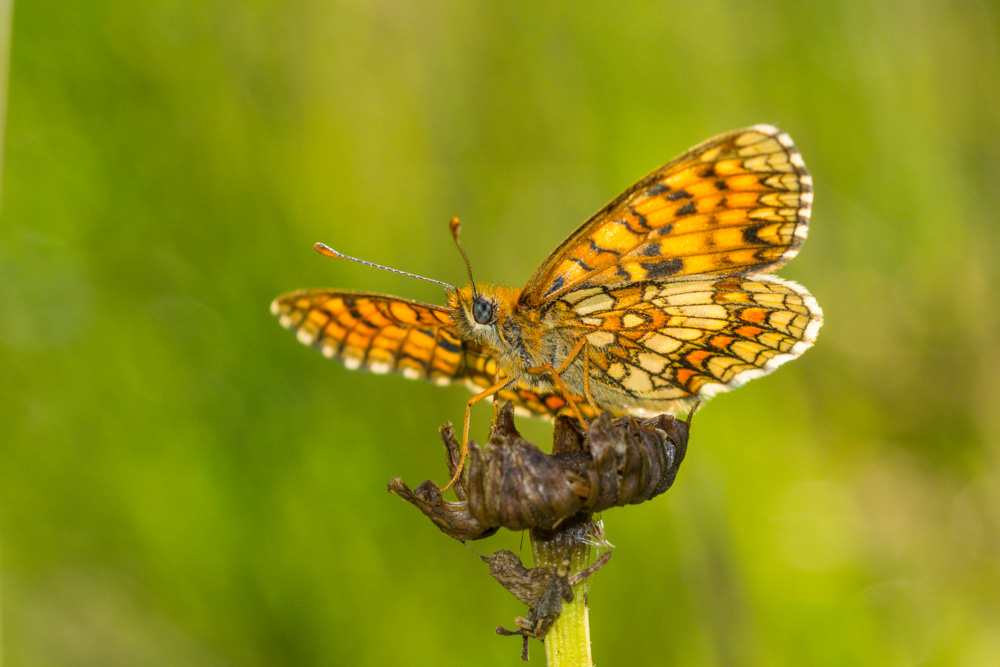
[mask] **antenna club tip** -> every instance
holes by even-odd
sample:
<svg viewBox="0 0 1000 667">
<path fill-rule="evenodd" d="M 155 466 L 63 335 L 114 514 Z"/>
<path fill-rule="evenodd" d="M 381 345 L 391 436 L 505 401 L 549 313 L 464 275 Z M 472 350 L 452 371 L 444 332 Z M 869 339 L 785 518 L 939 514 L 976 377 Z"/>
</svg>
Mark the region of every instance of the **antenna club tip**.
<svg viewBox="0 0 1000 667">
<path fill-rule="evenodd" d="M 460 221 L 458 217 L 452 217 L 449 224 L 449 227 L 452 235 L 457 238 L 460 228 Z"/>
<path fill-rule="evenodd" d="M 323 243 L 318 242 L 314 244 L 314 249 L 321 254 L 330 257 L 340 257 L 340 253 L 336 252 L 331 248 Z"/>
</svg>

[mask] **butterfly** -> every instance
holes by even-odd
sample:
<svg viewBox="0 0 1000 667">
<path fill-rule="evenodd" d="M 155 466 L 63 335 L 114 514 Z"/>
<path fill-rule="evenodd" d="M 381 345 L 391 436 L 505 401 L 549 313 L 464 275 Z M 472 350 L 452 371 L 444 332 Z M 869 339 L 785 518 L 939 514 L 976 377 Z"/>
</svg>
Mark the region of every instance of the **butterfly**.
<svg viewBox="0 0 1000 667">
<path fill-rule="evenodd" d="M 472 405 L 485 398 L 512 402 L 519 411 L 542 417 L 570 414 L 585 422 L 604 409 L 616 415 L 674 412 L 766 374 L 812 347 L 823 320 L 820 306 L 804 287 L 768 273 L 794 258 L 806 238 L 813 195 L 812 180 L 790 137 L 772 126 L 758 125 L 710 138 L 646 176 L 598 211 L 555 249 L 520 290 L 475 282 L 460 288 L 445 284 L 448 306 L 432 305 L 380 294 L 327 289 L 297 291 L 277 298 L 270 308 L 284 326 L 295 331 L 299 340 L 349 367 L 448 384 L 464 381 L 476 394 L 467 404 L 463 436 L 464 454 Z M 452 234 L 469 266 L 459 242 L 457 219 L 452 221 Z M 351 259 L 317 243 L 323 254 Z"/>
</svg>

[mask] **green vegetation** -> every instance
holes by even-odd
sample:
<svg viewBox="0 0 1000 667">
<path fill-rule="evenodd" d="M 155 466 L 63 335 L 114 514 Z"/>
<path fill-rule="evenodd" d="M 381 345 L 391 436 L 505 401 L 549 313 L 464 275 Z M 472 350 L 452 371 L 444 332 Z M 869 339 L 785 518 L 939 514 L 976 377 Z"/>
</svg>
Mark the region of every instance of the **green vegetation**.
<svg viewBox="0 0 1000 667">
<path fill-rule="evenodd" d="M 348 371 L 296 342 L 267 311 L 271 298 L 294 288 L 336 286 L 443 302 L 435 286 L 320 257 L 312 243 L 446 281 L 464 282 L 465 270 L 446 227 L 458 215 L 477 278 L 518 286 L 576 225 L 643 174 L 710 135 L 755 123 L 774 123 L 792 135 L 816 181 L 810 239 L 781 275 L 807 285 L 827 314 L 816 348 L 769 377 L 707 403 L 695 417 L 688 455 L 673 490 L 647 504 L 604 513 L 616 557 L 590 581 L 591 628 L 597 665 L 995 665 L 1000 655 L 1000 279 L 1000 9 L 996 2 L 640 2 L 627 6 L 578 3 L 109 1 L 16 3 L 13 15 L 0 225 L 0 577 L 3 657 L 11 664 L 274 665 L 513 665 L 521 646 L 492 632 L 526 610 L 489 577 L 484 564 L 384 488 L 398 474 L 414 485 L 444 469 L 437 426 L 462 418 L 467 391 Z M 520 548 L 520 535 L 502 534 L 473 546 L 481 553 Z M 520 421 L 526 438 L 545 443 L 548 426 Z M 490 410 L 477 408 L 472 432 L 482 438 Z"/>
</svg>

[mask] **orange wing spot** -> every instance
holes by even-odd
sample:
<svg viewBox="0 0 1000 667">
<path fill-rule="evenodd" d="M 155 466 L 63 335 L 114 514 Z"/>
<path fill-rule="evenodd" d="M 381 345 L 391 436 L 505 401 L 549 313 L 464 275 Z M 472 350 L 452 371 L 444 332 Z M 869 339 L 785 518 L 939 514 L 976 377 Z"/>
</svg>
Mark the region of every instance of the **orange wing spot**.
<svg viewBox="0 0 1000 667">
<path fill-rule="evenodd" d="M 676 378 L 679 383 L 685 386 L 687 386 L 691 378 L 691 377 L 695 375 L 695 371 L 685 368 L 681 368 L 676 371 Z"/>
<path fill-rule="evenodd" d="M 699 213 L 708 213 L 718 207 L 723 197 L 717 195 L 700 198 L 696 202 L 696 206 Z"/>
<path fill-rule="evenodd" d="M 720 349 L 724 349 L 728 347 L 735 339 L 733 337 L 724 335 L 718 335 L 711 338 L 709 342 L 713 346 Z"/>
<path fill-rule="evenodd" d="M 686 360 L 692 365 L 700 368 L 705 360 L 713 355 L 712 352 L 705 350 L 697 350 L 687 353 Z"/>
<path fill-rule="evenodd" d="M 759 255 L 754 257 L 759 261 L 778 261 L 782 259 L 784 253 L 781 248 L 764 247 L 758 251 Z"/>
<path fill-rule="evenodd" d="M 331 321 L 323 330 L 324 337 L 330 338 L 340 342 L 346 336 L 347 330 L 340 326 L 335 321 Z"/>
<path fill-rule="evenodd" d="M 680 189 L 685 187 L 689 184 L 694 182 L 700 180 L 698 172 L 701 168 L 700 166 L 697 171 L 694 167 L 690 167 L 679 172 L 669 175 L 663 179 L 663 183 L 672 189 Z"/>
<path fill-rule="evenodd" d="M 447 325 L 451 325 L 452 323 L 451 317 L 448 313 L 437 311 L 432 311 L 432 314 L 437 321 L 442 324 Z"/>
<path fill-rule="evenodd" d="M 648 216 L 662 209 L 667 206 L 667 200 L 661 196 L 650 196 L 645 198 L 634 204 L 634 208 L 637 213 L 644 216 Z M 648 220 L 647 218 L 647 223 L 650 224 Z"/>
<path fill-rule="evenodd" d="M 717 175 L 724 176 L 730 176 L 734 174 L 741 174 L 745 173 L 742 159 L 731 159 L 717 162 L 714 167 Z"/>
<path fill-rule="evenodd" d="M 457 352 L 451 352 L 439 346 L 434 352 L 434 366 L 437 367 L 439 366 L 443 369 L 449 369 L 454 370 L 461 361 L 461 358 Z"/>
<path fill-rule="evenodd" d="M 751 303 L 752 301 L 750 295 L 743 292 L 735 291 L 720 291 L 715 294 L 713 299 L 717 303 Z M 727 287 L 720 286 L 720 290 Z"/>
<path fill-rule="evenodd" d="M 735 265 L 740 266 L 748 265 L 754 262 L 758 262 L 762 259 L 775 259 L 775 255 L 770 254 L 771 248 L 764 248 L 757 250 L 750 248 L 740 250 L 735 250 L 726 254 L 725 258 L 729 266 Z M 717 268 L 724 266 L 720 261 L 716 260 Z M 760 259 L 757 255 L 758 252 L 764 253 Z M 780 248 L 777 254 L 780 257 Z"/>
<path fill-rule="evenodd" d="M 338 312 L 335 316 L 338 323 L 346 329 L 351 329 L 359 320 L 355 317 L 346 309 Z"/>
<path fill-rule="evenodd" d="M 361 316 L 361 318 L 367 321 L 370 320 L 373 315 L 381 316 L 375 303 L 370 300 L 362 300 L 355 304 L 355 308 Z"/>
<path fill-rule="evenodd" d="M 434 346 L 434 337 L 422 330 L 412 330 L 408 340 L 408 347 L 411 346 L 419 350 L 428 351 Z"/>
<path fill-rule="evenodd" d="M 684 274 L 709 273 L 727 268 L 725 264 L 721 264 L 717 256 L 709 255 L 695 255 L 684 258 Z M 698 247 L 692 247 L 689 252 L 695 252 L 703 249 L 704 243 L 704 239 L 698 239 Z"/>
<path fill-rule="evenodd" d="M 548 395 L 544 400 L 545 405 L 551 410 L 555 411 L 565 406 L 567 402 L 561 397 L 553 395 Z"/>
<path fill-rule="evenodd" d="M 594 243 L 600 247 L 615 251 L 620 251 L 634 247 L 637 241 L 637 236 L 628 231 L 626 227 L 615 222 L 609 222 L 597 230 L 593 237 Z"/>
<path fill-rule="evenodd" d="M 665 237 L 660 241 L 661 251 L 661 255 L 668 258 L 673 257 L 681 257 L 700 252 L 706 249 L 705 238 L 700 235 L 693 234 L 679 236 Z"/>
<path fill-rule="evenodd" d="M 351 332 L 346 339 L 346 344 L 358 348 L 367 348 L 371 340 L 370 336 L 363 335 L 357 332 Z"/>
<path fill-rule="evenodd" d="M 372 340 L 371 344 L 372 350 L 381 350 L 392 357 L 395 357 L 395 352 L 398 346 L 398 342 L 390 338 L 383 335 L 383 332 L 378 332 Z"/>
<path fill-rule="evenodd" d="M 306 321 L 303 322 L 301 326 L 309 326 L 310 329 L 314 330 L 320 327 L 328 321 L 328 315 L 322 311 L 318 310 L 314 310 L 308 313 Z"/>
<path fill-rule="evenodd" d="M 734 192 L 726 195 L 726 205 L 735 208 L 750 208 L 756 206 L 761 198 L 756 192 Z"/>
<path fill-rule="evenodd" d="M 715 230 L 710 236 L 714 242 L 713 246 L 720 249 L 727 248 L 738 248 L 746 246 L 746 242 L 743 238 L 743 227 L 727 227 Z"/>
<path fill-rule="evenodd" d="M 727 225 L 737 224 L 746 220 L 747 218 L 747 209 L 729 209 L 727 210 L 723 210 L 716 213 L 716 218 L 720 224 Z"/>
<path fill-rule="evenodd" d="M 397 302 L 390 302 L 389 307 L 390 312 L 399 322 L 409 324 L 417 323 L 419 318 L 417 312 L 407 304 L 396 301 Z"/>
<path fill-rule="evenodd" d="M 406 330 L 400 327 L 394 326 L 387 326 L 380 331 L 377 337 L 378 340 L 384 340 L 396 344 L 403 339 L 406 333 Z"/>
<path fill-rule="evenodd" d="M 289 311 L 302 311 L 307 310 L 313 307 L 314 303 L 307 298 L 303 298 L 296 299 L 296 300 L 290 304 Z"/>
<path fill-rule="evenodd" d="M 402 348 L 401 353 L 404 357 L 419 360 L 424 367 L 429 360 L 429 350 L 426 348 L 422 348 L 412 345 L 409 341 Z"/>
<path fill-rule="evenodd" d="M 716 226 L 718 222 L 711 216 L 714 214 L 701 214 L 687 217 L 674 221 L 670 236 L 679 236 L 693 233 L 695 234 L 703 232 L 708 226 Z"/>
<path fill-rule="evenodd" d="M 585 273 L 582 267 L 574 261 L 564 261 L 560 266 L 557 275 L 564 276 L 564 283 L 572 284 L 582 279 Z"/>
<path fill-rule="evenodd" d="M 710 180 L 703 180 L 689 185 L 685 188 L 695 199 L 707 196 L 714 195 L 718 192 L 714 181 Z"/>
<path fill-rule="evenodd" d="M 766 186 L 760 185 L 759 178 L 756 174 L 740 174 L 742 175 L 732 176 L 726 179 L 726 184 L 731 190 L 738 191 L 761 191 L 766 189 Z"/>
<path fill-rule="evenodd" d="M 614 308 L 618 310 L 623 310 L 628 309 L 642 302 L 643 298 L 642 292 L 633 286 L 630 286 L 609 292 L 610 296 L 614 299 Z"/>
<path fill-rule="evenodd" d="M 767 245 L 775 245 L 780 239 L 776 233 L 779 228 L 783 223 L 775 222 L 765 226 L 759 227 L 755 229 L 754 234 L 755 237 Z"/>
<path fill-rule="evenodd" d="M 767 317 L 767 311 L 759 308 L 746 308 L 739 314 L 742 320 L 759 324 L 765 322 Z"/>
<path fill-rule="evenodd" d="M 692 215 L 684 218 L 678 219 L 674 215 L 675 209 L 671 208 L 669 209 L 662 209 L 647 216 L 647 223 L 654 228 L 659 228 L 669 224 L 673 225 L 671 229 L 671 235 L 677 235 L 684 230 L 699 231 L 709 224 L 710 216 L 705 214 Z M 654 234 L 653 238 L 657 238 Z"/>
<path fill-rule="evenodd" d="M 752 339 L 759 335 L 764 331 L 761 328 L 749 325 L 745 325 L 737 328 L 734 332 L 739 336 L 743 338 Z"/>
</svg>

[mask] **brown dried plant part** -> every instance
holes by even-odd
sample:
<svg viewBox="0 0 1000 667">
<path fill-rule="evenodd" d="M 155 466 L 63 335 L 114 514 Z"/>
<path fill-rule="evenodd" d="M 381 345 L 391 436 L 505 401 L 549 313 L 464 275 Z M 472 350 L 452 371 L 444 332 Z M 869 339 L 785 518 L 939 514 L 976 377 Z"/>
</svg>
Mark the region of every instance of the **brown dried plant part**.
<svg viewBox="0 0 1000 667">
<path fill-rule="evenodd" d="M 446 501 L 435 483 L 429 480 L 412 490 L 397 477 L 390 481 L 388 489 L 419 509 L 447 535 L 462 541 L 485 538 L 502 526 L 515 531 L 530 529 L 553 530 L 575 515 L 589 515 L 612 507 L 645 502 L 671 487 L 687 448 L 690 423 L 665 415 L 639 420 L 632 417 L 613 418 L 607 413 L 592 421 L 585 433 L 573 419 L 557 419 L 552 454 L 546 454 L 520 436 L 513 425 L 513 406 L 507 403 L 498 413 L 485 449 L 472 442 L 467 467 L 454 487 L 458 501 Z M 441 429 L 450 474 L 454 474 L 461 456 L 461 447 L 450 424 Z"/>
<path fill-rule="evenodd" d="M 457 481 L 453 486 L 457 501 L 445 500 L 437 484 L 429 479 L 412 491 L 398 477 L 391 480 L 387 488 L 422 511 L 443 533 L 462 541 L 489 537 L 502 527 L 517 531 L 530 530 L 534 547 L 541 541 L 550 544 L 539 568 L 525 568 L 515 553 L 503 550 L 482 559 L 489 564 L 491 575 L 529 608 L 527 616 L 515 618 L 516 629 L 496 628 L 497 633 L 523 637 L 522 659 L 527 661 L 529 637 L 543 640 L 563 611 L 563 603 L 573 602 L 573 587 L 605 564 L 612 554 L 607 550 L 591 565 L 571 575 L 569 553 L 590 539 L 591 515 L 611 507 L 643 502 L 667 490 L 674 481 L 687 448 L 692 410 L 685 422 L 668 415 L 639 420 L 631 416 L 614 419 L 605 412 L 583 429 L 575 419 L 557 417 L 552 454 L 546 454 L 520 436 L 513 423 L 514 406 L 509 402 L 497 412 L 486 448 L 470 442 L 468 463 L 461 475 L 454 477 L 462 458 L 462 448 L 450 423 L 441 428 L 449 474 Z"/>
<path fill-rule="evenodd" d="M 563 601 L 570 602 L 575 598 L 571 587 L 586 579 L 606 564 L 612 555 L 611 551 L 604 552 L 588 567 L 577 573 L 569 574 L 570 560 L 568 556 L 562 559 L 558 567 L 544 566 L 526 569 L 516 554 L 507 550 L 501 550 L 488 557 L 480 557 L 489 564 L 491 576 L 529 608 L 528 616 L 515 618 L 516 630 L 510 630 L 498 625 L 496 629 L 497 634 L 523 637 L 522 660 L 528 661 L 528 638 L 543 640 L 561 612 Z"/>
</svg>

